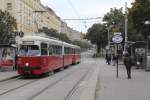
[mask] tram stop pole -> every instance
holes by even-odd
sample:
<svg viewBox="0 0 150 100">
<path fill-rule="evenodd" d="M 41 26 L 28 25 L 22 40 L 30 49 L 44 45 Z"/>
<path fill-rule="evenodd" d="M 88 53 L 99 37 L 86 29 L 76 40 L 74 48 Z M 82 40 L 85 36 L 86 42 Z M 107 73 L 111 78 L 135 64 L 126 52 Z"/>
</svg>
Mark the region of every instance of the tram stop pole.
<svg viewBox="0 0 150 100">
<path fill-rule="evenodd" d="M 117 72 L 116 76 L 118 79 L 119 74 L 118 76 L 118 43 L 117 46 L 117 68 L 116 66 L 117 70 L 116 69 Z"/>
</svg>

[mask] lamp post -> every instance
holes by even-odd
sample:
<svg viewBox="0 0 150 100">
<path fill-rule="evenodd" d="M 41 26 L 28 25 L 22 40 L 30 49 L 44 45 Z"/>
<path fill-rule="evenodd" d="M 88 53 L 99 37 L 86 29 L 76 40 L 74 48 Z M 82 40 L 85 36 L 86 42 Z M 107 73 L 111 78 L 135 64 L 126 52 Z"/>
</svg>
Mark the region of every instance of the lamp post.
<svg viewBox="0 0 150 100">
<path fill-rule="evenodd" d="M 145 36 L 146 40 L 146 51 L 145 49 L 146 55 L 145 53 L 146 57 L 146 71 L 150 71 L 150 66 L 147 65 L 148 61 L 148 57 L 147 59 L 148 55 L 148 43 L 147 32 L 146 34 L 146 38 Z M 144 24 L 146 25 L 150 25 L 150 21 L 145 21 Z"/>
<path fill-rule="evenodd" d="M 124 48 L 123 54 L 127 53 L 128 41 L 127 31 L 128 32 L 127 28 L 128 26 L 127 27 L 128 22 L 127 11 L 127 2 L 125 2 L 125 35 Z"/>
</svg>

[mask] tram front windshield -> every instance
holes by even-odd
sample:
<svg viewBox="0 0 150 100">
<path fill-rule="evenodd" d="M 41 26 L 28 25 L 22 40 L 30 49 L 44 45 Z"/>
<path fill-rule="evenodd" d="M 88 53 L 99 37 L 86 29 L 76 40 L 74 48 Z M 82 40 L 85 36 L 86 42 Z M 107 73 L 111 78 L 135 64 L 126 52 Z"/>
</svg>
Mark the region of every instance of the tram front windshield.
<svg viewBox="0 0 150 100">
<path fill-rule="evenodd" d="M 38 46 L 36 45 L 21 45 L 19 52 L 19 56 L 36 56 L 40 55 L 40 51 Z"/>
</svg>

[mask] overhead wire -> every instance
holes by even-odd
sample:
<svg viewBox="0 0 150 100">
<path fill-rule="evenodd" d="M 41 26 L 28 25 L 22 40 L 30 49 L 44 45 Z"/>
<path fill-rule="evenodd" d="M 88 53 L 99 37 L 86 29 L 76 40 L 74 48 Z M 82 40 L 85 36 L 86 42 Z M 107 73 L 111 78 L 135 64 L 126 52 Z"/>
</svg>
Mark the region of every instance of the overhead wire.
<svg viewBox="0 0 150 100">
<path fill-rule="evenodd" d="M 71 0 L 67 0 L 68 1 L 68 3 L 71 7 L 76 15 L 77 17 L 76 19 L 75 18 L 70 18 L 70 19 L 62 19 L 67 22 L 67 21 L 72 21 L 72 23 L 74 23 L 73 21 L 81 21 L 76 23 L 82 23 L 83 24 L 83 26 L 81 25 L 82 28 L 84 26 L 85 28 L 87 28 L 87 24 L 89 24 L 89 23 L 97 23 L 101 21 L 96 21 L 103 18 L 102 17 L 81 18 L 80 15 L 75 7 L 71 1 Z M 91 21 L 91 20 L 93 20 Z M 93 22 L 92 22 L 93 21 Z M 82 31 L 82 30 L 81 30 Z"/>
<path fill-rule="evenodd" d="M 72 0 L 67 0 L 69 4 L 72 8 L 79 19 L 81 18 L 80 15 L 76 9 L 71 1 Z M 82 22 L 85 27 L 86 27 L 86 21 L 84 21 Z M 81 25 L 81 27 L 82 27 L 82 26 Z"/>
<path fill-rule="evenodd" d="M 80 15 L 76 9 L 73 4 L 70 0 L 67 0 L 70 6 L 71 6 L 75 13 L 78 18 L 80 18 Z"/>
<path fill-rule="evenodd" d="M 94 17 L 90 18 L 86 18 L 76 19 L 62 19 L 65 20 L 90 20 L 101 19 L 103 17 L 97 17 L 93 18 Z"/>
</svg>

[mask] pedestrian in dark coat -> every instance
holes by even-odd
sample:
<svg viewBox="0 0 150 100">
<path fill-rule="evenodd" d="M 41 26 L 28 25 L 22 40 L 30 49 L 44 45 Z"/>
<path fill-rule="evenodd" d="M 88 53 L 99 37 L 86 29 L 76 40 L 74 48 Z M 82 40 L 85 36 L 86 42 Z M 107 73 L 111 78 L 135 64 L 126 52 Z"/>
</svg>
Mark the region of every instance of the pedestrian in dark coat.
<svg viewBox="0 0 150 100">
<path fill-rule="evenodd" d="M 128 79 L 131 79 L 131 70 L 132 64 L 132 60 L 128 53 L 127 52 L 124 56 L 124 64 L 126 68 Z"/>
<path fill-rule="evenodd" d="M 111 59 L 111 55 L 110 54 L 106 54 L 106 58 L 105 56 L 106 62 L 109 66 L 110 65 Z"/>
</svg>

